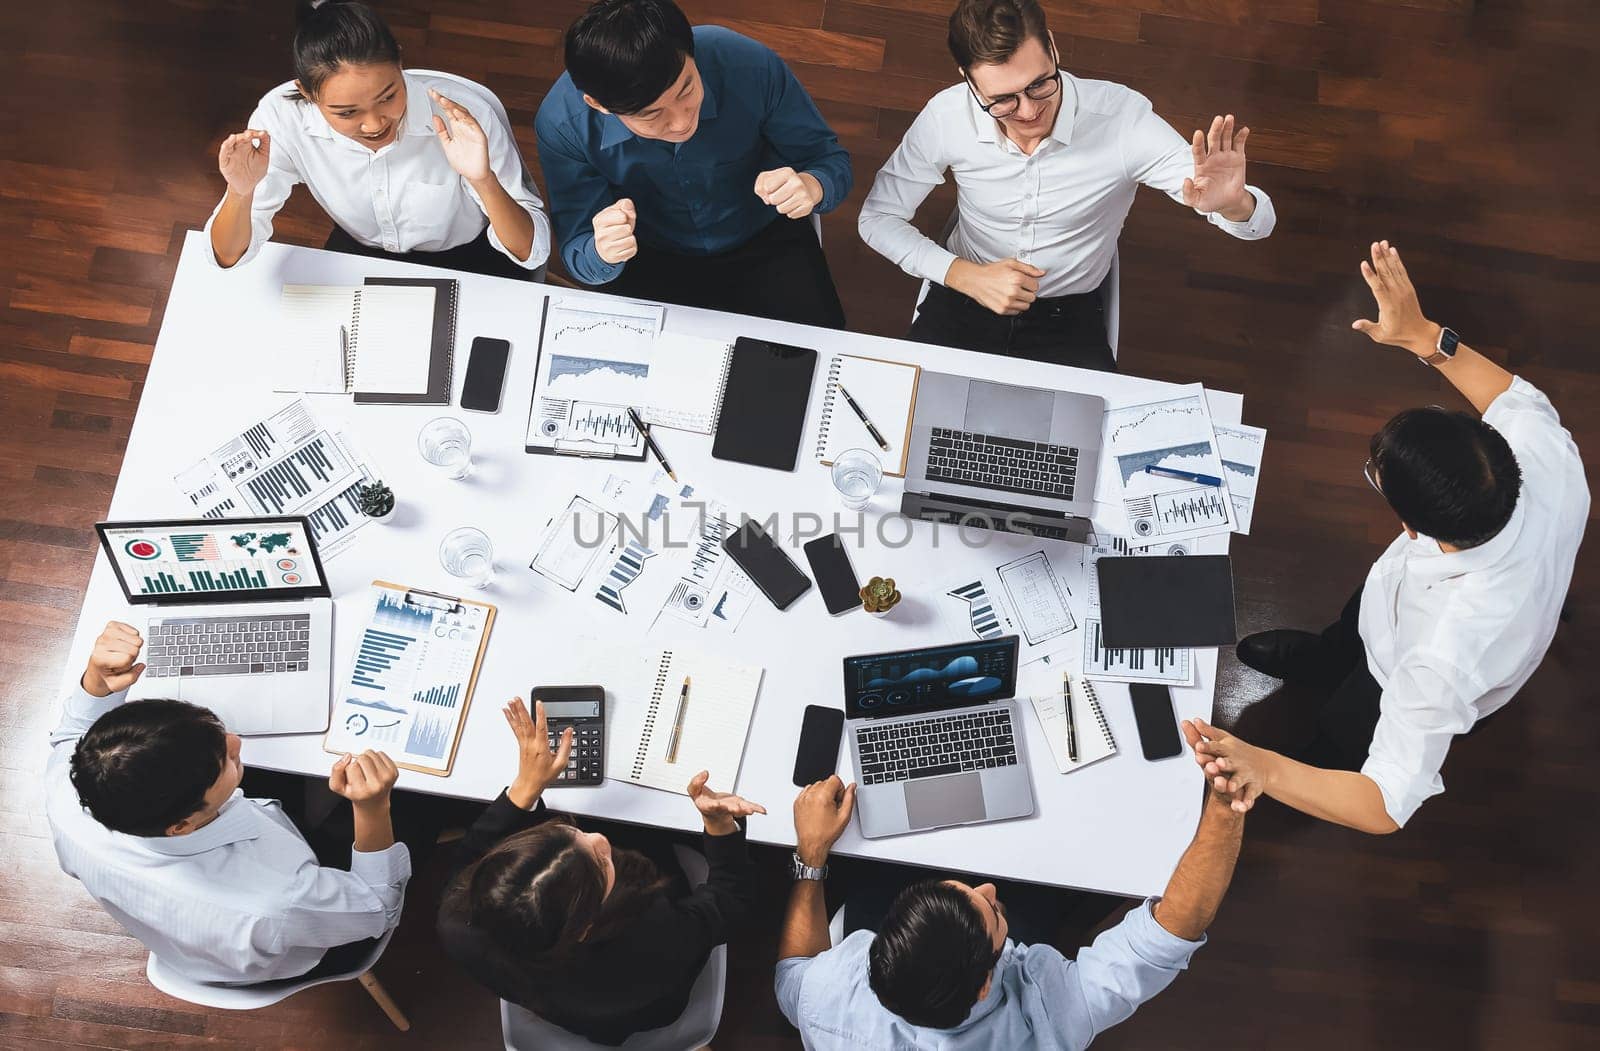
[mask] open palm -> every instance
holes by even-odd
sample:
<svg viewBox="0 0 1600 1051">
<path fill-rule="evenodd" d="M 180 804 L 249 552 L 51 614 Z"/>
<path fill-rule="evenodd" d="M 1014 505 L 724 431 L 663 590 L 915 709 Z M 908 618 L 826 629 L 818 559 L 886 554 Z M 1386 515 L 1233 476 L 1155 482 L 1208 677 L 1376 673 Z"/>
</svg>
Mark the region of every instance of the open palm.
<svg viewBox="0 0 1600 1051">
<path fill-rule="evenodd" d="M 468 110 L 436 91 L 429 90 L 431 97 L 444 110 L 446 117 L 434 116 L 432 122 L 437 137 L 452 169 L 472 183 L 489 177 L 491 171 L 486 133 Z"/>
<path fill-rule="evenodd" d="M 1215 116 L 1208 132 L 1195 131 L 1192 143 L 1194 175 L 1184 181 L 1183 196 L 1185 204 L 1203 213 L 1219 212 L 1240 205 L 1246 196 L 1245 181 L 1246 157 L 1244 146 L 1250 130 L 1240 127 L 1235 134 L 1234 116 Z"/>
</svg>

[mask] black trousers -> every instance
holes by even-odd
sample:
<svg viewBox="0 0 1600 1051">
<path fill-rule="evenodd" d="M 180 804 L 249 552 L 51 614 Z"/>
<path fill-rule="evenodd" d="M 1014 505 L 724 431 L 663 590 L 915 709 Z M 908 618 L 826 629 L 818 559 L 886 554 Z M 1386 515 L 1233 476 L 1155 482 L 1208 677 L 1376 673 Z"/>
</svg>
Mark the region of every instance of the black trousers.
<svg viewBox="0 0 1600 1051">
<path fill-rule="evenodd" d="M 825 257 L 809 219 L 789 219 L 780 216 L 742 245 L 716 255 L 686 255 L 641 245 L 637 255 L 627 261 L 619 277 L 599 289 L 608 293 L 836 329 L 845 328 L 844 312 Z"/>
<path fill-rule="evenodd" d="M 336 224 L 323 247 L 327 250 L 361 256 L 409 262 L 484 275 L 530 281 L 534 280 L 535 272 L 518 266 L 489 243 L 488 226 L 471 242 L 439 252 L 414 251 L 405 253 L 393 252 L 363 244 Z"/>
<path fill-rule="evenodd" d="M 1117 371 L 1117 365 L 1107 340 L 1103 301 L 1099 292 L 1038 299 L 1022 314 L 1011 316 L 997 315 L 972 298 L 932 282 L 906 338 L 920 342 L 1103 371 Z"/>
<path fill-rule="evenodd" d="M 1359 588 L 1346 604 L 1339 618 L 1321 632 L 1328 669 L 1327 683 L 1332 687 L 1317 715 L 1316 734 L 1304 757 L 1312 765 L 1330 769 L 1359 770 L 1368 756 L 1379 716 L 1382 688 L 1370 673 L 1359 631 L 1359 615 L 1363 588 Z"/>
</svg>

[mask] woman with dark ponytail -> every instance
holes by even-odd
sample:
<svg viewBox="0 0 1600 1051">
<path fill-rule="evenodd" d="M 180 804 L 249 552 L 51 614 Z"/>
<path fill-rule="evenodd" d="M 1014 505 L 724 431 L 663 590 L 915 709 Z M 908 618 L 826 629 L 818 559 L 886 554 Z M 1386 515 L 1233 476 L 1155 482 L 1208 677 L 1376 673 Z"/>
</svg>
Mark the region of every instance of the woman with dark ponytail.
<svg viewBox="0 0 1600 1051">
<path fill-rule="evenodd" d="M 519 697 L 503 710 L 519 746 L 518 775 L 461 840 L 456 870 L 447 884 L 436 922 L 442 945 L 463 969 L 502 998 L 591 1041 L 617 1045 L 633 1033 L 668 1025 L 685 1010 L 693 984 L 713 948 L 725 942 L 754 909 L 755 877 L 740 819 L 766 810 L 735 795 L 708 789 L 704 770 L 691 780 L 687 789 L 704 822 L 702 849 L 709 863 L 709 878 L 691 891 L 672 864 L 670 877 L 647 855 L 613 846 L 607 837 L 555 820 L 539 796 L 566 766 L 572 743 L 570 728 L 554 753 L 549 749 L 543 704 L 531 715 Z"/>
<path fill-rule="evenodd" d="M 296 184 L 304 183 L 336 224 L 325 248 L 528 279 L 547 260 L 550 242 L 550 225 L 498 99 L 483 86 L 446 74 L 403 71 L 399 44 L 383 19 L 363 2 L 312 0 L 299 3 L 299 21 L 293 44 L 294 79 L 262 97 L 246 129 L 225 139 L 217 159 L 228 190 L 206 226 L 216 262 L 226 268 L 249 260 L 271 236 L 274 217 Z"/>
</svg>

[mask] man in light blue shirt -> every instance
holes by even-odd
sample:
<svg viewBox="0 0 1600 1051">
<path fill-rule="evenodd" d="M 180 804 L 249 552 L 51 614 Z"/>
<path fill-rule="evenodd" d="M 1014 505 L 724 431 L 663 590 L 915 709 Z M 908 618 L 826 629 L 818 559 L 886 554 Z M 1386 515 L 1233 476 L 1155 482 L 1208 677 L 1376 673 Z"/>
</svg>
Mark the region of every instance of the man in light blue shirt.
<svg viewBox="0 0 1600 1051">
<path fill-rule="evenodd" d="M 838 207 L 853 186 L 849 157 L 787 65 L 766 46 L 722 27 L 691 25 L 672 0 L 599 0 L 574 22 L 565 36 L 565 70 L 540 107 L 534 127 L 562 261 L 573 278 L 617 294 L 843 328 L 843 312 L 810 218 Z"/>
<path fill-rule="evenodd" d="M 1242 839 L 1243 819 L 1225 796 L 1208 792 L 1196 837 L 1175 869 L 1164 896 L 1141 904 L 1072 961 L 1048 945 L 1018 945 L 1009 939 L 1005 907 L 991 883 L 971 886 L 955 881 L 924 881 L 903 890 L 876 933 L 859 930 L 830 950 L 822 887 L 828 851 L 849 820 L 854 794 L 834 778 L 807 788 L 795 802 L 797 880 L 780 940 L 775 992 L 783 1014 L 799 1028 L 808 1049 L 934 1049 L 956 1051 L 1082 1048 L 1171 983 L 1200 945 L 1230 881 Z"/>
</svg>

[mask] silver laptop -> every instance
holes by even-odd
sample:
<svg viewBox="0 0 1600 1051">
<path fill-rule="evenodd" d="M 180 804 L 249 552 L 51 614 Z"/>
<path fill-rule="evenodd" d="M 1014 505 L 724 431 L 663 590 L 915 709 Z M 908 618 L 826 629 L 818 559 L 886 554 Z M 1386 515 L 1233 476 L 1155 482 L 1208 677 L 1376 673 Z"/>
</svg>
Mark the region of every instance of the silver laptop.
<svg viewBox="0 0 1600 1051">
<path fill-rule="evenodd" d="M 333 614 L 329 588 L 306 517 L 264 517 L 98 523 L 97 532 L 128 603 L 152 607 L 143 631 L 145 672 L 129 696 L 175 698 L 212 709 L 231 732 L 248 735 L 322 732 L 330 719 Z"/>
<path fill-rule="evenodd" d="M 1014 635 L 984 641 L 844 658 L 845 712 L 858 789 L 856 806 L 864 838 L 880 838 L 923 829 L 997 821 L 1033 814 L 1034 800 L 1018 708 L 1014 702 L 1019 640 Z"/>
<path fill-rule="evenodd" d="M 1026 387 L 924 371 L 918 385 L 901 511 L 909 516 L 934 521 L 959 522 L 1083 543 L 1088 542 L 1105 403 L 1099 396 Z"/>
</svg>

